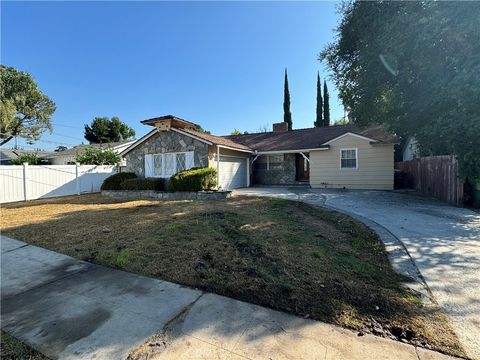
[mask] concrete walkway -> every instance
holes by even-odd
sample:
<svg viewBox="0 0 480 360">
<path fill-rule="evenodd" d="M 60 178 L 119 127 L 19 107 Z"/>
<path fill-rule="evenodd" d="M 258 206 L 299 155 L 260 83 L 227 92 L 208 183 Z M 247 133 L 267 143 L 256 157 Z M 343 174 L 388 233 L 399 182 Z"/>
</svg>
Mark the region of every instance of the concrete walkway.
<svg viewBox="0 0 480 360">
<path fill-rule="evenodd" d="M 340 191 L 324 189 L 261 187 L 257 188 L 240 189 L 234 193 L 238 195 L 271 196 L 304 201 L 313 205 L 330 207 L 358 217 L 380 234 L 385 243 L 395 269 L 415 278 L 415 271 L 410 267 L 411 262 L 407 261 L 410 256 L 439 305 L 443 307 L 450 318 L 453 327 L 469 356 L 480 360 L 480 214 L 466 209 L 453 207 L 439 201 L 412 194 L 382 191 Z M 403 251 L 392 239 L 392 235 L 401 242 L 408 252 Z"/>
<path fill-rule="evenodd" d="M 167 282 L 94 265 L 1 236 L 1 323 L 3 329 L 52 358 L 65 359 L 124 359 L 154 333 L 162 331 L 162 342 L 153 344 L 157 349 L 148 359 L 373 359 L 448 359 L 444 355 L 370 335 L 360 336 L 353 332 L 327 324 L 297 317 L 239 301 L 183 287 Z"/>
</svg>

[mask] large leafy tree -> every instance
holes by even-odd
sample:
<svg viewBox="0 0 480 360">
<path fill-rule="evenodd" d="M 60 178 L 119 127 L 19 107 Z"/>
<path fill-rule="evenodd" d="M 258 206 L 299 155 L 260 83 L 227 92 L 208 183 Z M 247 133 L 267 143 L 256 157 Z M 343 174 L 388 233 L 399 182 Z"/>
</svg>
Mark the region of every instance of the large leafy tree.
<svg viewBox="0 0 480 360">
<path fill-rule="evenodd" d="M 292 131 L 292 117 L 290 109 L 290 95 L 289 91 L 288 80 L 287 69 L 285 69 L 284 90 L 284 101 L 283 105 L 284 111 L 284 120 L 288 125 L 288 129 Z"/>
<path fill-rule="evenodd" d="M 480 108 L 477 103 L 480 96 L 480 34 L 478 30 L 480 14 L 480 2 L 346 2 L 341 9 L 342 19 L 337 29 L 337 41 L 327 46 L 319 57 L 326 61 L 331 70 L 342 100 L 354 122 L 360 126 L 372 123 L 382 124 L 404 137 L 413 136 L 417 139 L 422 155 L 455 154 L 459 160 L 461 173 L 464 177 L 480 178 Z"/>
<path fill-rule="evenodd" d="M 316 119 L 314 123 L 315 128 L 316 127 L 321 127 L 324 125 L 323 116 L 323 102 L 321 88 L 321 83 L 319 73 L 317 73 L 317 84 L 316 89 L 317 93 L 316 104 Z"/>
<path fill-rule="evenodd" d="M 130 127 L 119 119 L 119 118 L 115 116 L 110 119 L 106 117 L 97 117 L 92 121 L 91 125 L 85 125 L 85 132 L 84 130 L 85 139 L 91 143 L 108 143 L 129 140 L 135 137 L 135 131 Z"/>
<path fill-rule="evenodd" d="M 17 136 L 21 137 L 26 139 L 28 143 L 32 143 L 40 138 L 45 131 L 52 131 L 51 117 L 56 108 L 54 102 L 40 90 L 30 74 L 11 67 L 0 65 L 0 145 L 4 145 L 12 139 Z"/>
</svg>

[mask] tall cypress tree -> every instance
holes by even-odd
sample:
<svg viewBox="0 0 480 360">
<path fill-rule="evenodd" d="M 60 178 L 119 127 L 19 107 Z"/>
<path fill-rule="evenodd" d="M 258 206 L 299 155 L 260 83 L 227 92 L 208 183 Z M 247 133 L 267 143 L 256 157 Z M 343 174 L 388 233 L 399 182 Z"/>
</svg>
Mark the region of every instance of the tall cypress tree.
<svg viewBox="0 0 480 360">
<path fill-rule="evenodd" d="M 324 126 L 330 126 L 330 117 L 329 98 L 329 94 L 327 86 L 326 81 L 324 81 L 324 86 L 323 93 L 324 101 L 323 112 L 324 110 L 323 122 Z"/>
<path fill-rule="evenodd" d="M 284 120 L 288 125 L 288 129 L 292 131 L 292 118 L 290 110 L 290 96 L 289 92 L 288 83 L 287 69 L 285 69 L 284 91 L 284 101 L 283 105 L 284 109 Z"/>
<path fill-rule="evenodd" d="M 316 119 L 314 123 L 315 128 L 316 127 L 320 127 L 324 126 L 323 117 L 323 102 L 321 90 L 321 83 L 319 73 L 317 73 L 317 97 L 316 102 L 317 100 L 316 107 Z"/>
</svg>

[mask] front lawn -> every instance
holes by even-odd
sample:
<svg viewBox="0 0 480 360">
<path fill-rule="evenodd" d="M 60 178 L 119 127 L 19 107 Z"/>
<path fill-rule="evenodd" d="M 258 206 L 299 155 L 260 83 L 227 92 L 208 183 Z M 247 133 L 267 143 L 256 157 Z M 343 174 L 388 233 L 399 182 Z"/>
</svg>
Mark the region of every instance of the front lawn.
<svg viewBox="0 0 480 360">
<path fill-rule="evenodd" d="M 2 230 L 5 235 L 85 260 L 202 289 L 238 299 L 357 330 L 393 338 L 456 355 L 463 355 L 457 339 L 449 326 L 445 315 L 434 305 L 423 305 L 417 296 L 400 285 L 406 279 L 394 272 L 389 263 L 382 243 L 373 232 L 353 219 L 335 212 L 285 200 L 247 197 L 237 197 L 222 201 L 133 201 L 105 198 L 98 194 L 33 201 L 27 203 L 4 205 L 1 210 Z"/>
<path fill-rule="evenodd" d="M 0 359 L 5 360 L 50 360 L 42 354 L 5 332 L 1 330 L 0 339 Z"/>
</svg>

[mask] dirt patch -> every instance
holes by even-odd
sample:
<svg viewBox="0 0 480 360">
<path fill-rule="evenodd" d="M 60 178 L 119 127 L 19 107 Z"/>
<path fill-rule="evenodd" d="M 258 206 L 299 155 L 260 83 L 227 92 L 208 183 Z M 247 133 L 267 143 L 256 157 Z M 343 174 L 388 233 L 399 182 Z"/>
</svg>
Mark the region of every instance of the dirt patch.
<svg viewBox="0 0 480 360">
<path fill-rule="evenodd" d="M 359 334 L 370 333 L 460 356 L 464 354 L 442 311 L 435 304 L 423 306 L 418 295 L 400 285 L 407 279 L 392 270 L 381 240 L 365 226 L 347 216 L 328 210 L 315 208 L 305 204 L 286 200 L 248 197 L 237 197 L 222 201 L 132 201 L 104 198 L 96 194 L 6 205 L 1 209 L 2 227 L 5 235 L 82 259 L 198 288 L 238 299 L 357 330 Z"/>
</svg>

